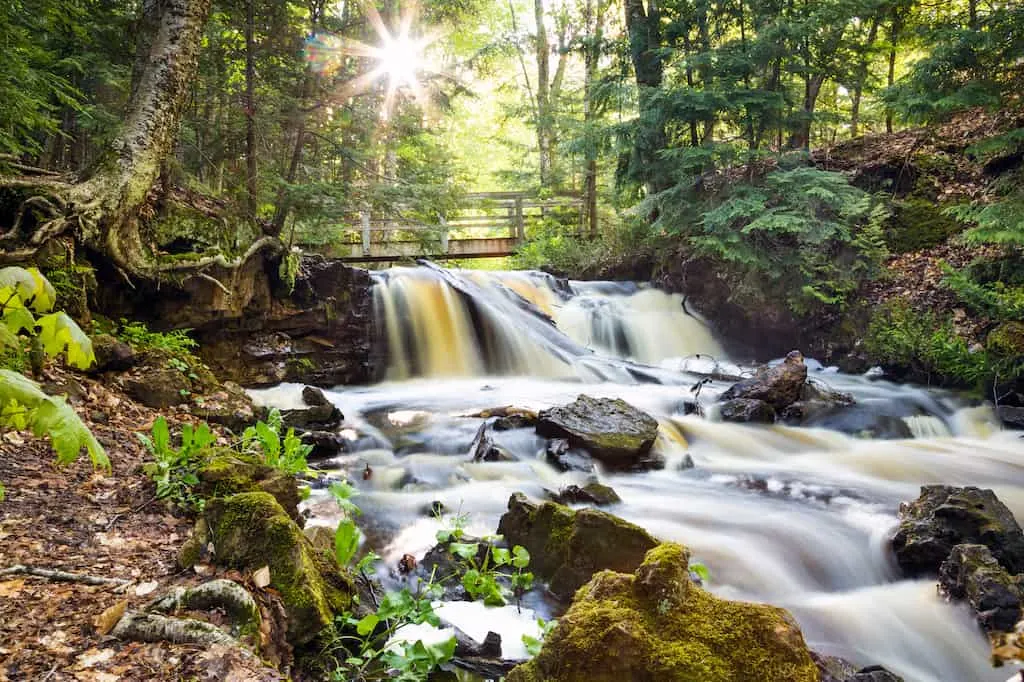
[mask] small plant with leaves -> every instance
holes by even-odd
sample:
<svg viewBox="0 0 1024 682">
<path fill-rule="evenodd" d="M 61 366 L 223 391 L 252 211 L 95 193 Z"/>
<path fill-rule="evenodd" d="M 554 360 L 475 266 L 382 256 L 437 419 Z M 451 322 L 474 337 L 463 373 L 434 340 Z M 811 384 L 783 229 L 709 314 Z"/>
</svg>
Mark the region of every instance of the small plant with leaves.
<svg viewBox="0 0 1024 682">
<path fill-rule="evenodd" d="M 439 628 L 440 621 L 433 608 L 433 602 L 441 596 L 441 589 L 432 576 L 430 581 L 418 585 L 415 592 L 409 589 L 389 592 L 383 596 L 375 612 L 360 618 L 349 612 L 338 617 L 324 639 L 328 642 L 323 654 L 336 662 L 329 679 L 339 682 L 368 682 L 372 680 L 398 680 L 402 682 L 418 682 L 427 678 L 431 672 L 454 657 L 456 642 L 454 636 L 440 643 L 428 644 L 421 639 L 410 641 L 402 640 L 400 630 L 407 625 L 428 624 Z"/>
<path fill-rule="evenodd" d="M 556 619 L 548 620 L 539 617 L 536 621 L 538 628 L 538 636 L 535 637 L 528 634 L 523 634 L 521 639 L 526 649 L 530 656 L 535 657 L 539 654 L 544 642 L 557 623 Z"/>
<path fill-rule="evenodd" d="M 135 434 L 155 460 L 144 465 L 144 472 L 155 482 L 157 499 L 170 500 L 174 505 L 187 510 L 198 511 L 202 509 L 204 501 L 194 493 L 194 488 L 199 482 L 197 472 L 205 461 L 209 449 L 216 441 L 216 435 L 212 433 L 208 425 L 202 422 L 197 428 L 190 424 L 183 424 L 181 435 L 181 446 L 176 448 L 172 445 L 169 427 L 165 418 L 161 416 L 155 421 L 150 434 Z"/>
<path fill-rule="evenodd" d="M 289 428 L 282 439 L 283 419 L 279 410 L 273 408 L 265 421 L 260 421 L 246 429 L 242 434 L 241 447 L 243 451 L 256 454 L 268 465 L 291 475 L 301 474 L 309 469 L 307 459 L 313 447 L 305 444 L 295 433 L 293 428 Z"/>
<path fill-rule="evenodd" d="M 88 368 L 94 361 L 91 340 L 65 312 L 53 311 L 56 295 L 52 286 L 36 268 L 0 267 L 0 351 L 12 351 L 15 356 L 29 343 L 32 347 L 32 353 L 45 358 L 64 354 L 69 365 L 82 369 Z M 49 436 L 59 464 L 72 463 L 85 448 L 95 466 L 109 470 L 110 464 L 104 449 L 66 401 L 62 398 L 46 395 L 38 384 L 17 370 L 0 368 L 0 427 L 31 431 L 37 437 Z M 0 500 L 4 491 L 0 487 Z"/>
<path fill-rule="evenodd" d="M 504 606 L 509 595 L 517 599 L 532 587 L 534 578 L 532 573 L 526 570 L 530 561 L 530 554 L 524 547 L 517 545 L 510 549 L 496 546 L 502 536 L 491 536 L 483 538 L 478 542 L 463 542 L 467 515 L 457 514 L 452 519 L 450 527 L 439 530 L 436 535 L 438 542 L 446 545 L 449 552 L 459 559 L 463 569 L 461 583 L 467 594 L 474 600 L 482 600 L 487 606 Z"/>
<path fill-rule="evenodd" d="M 138 351 L 143 352 L 153 350 L 163 351 L 176 358 L 190 364 L 196 360 L 193 352 L 198 344 L 188 334 L 189 330 L 175 330 L 167 332 L 152 332 L 144 322 L 121 320 L 116 335 Z"/>
<path fill-rule="evenodd" d="M 346 516 L 340 520 L 335 532 L 335 539 L 334 546 L 336 559 L 341 566 L 346 567 L 350 565 L 358 550 L 361 536 L 353 518 L 361 514 L 361 510 L 350 499 L 356 495 L 356 489 L 345 481 L 331 483 L 328 489 L 333 498 L 340 508 L 345 512 Z M 366 567 L 360 561 L 359 572 Z"/>
</svg>

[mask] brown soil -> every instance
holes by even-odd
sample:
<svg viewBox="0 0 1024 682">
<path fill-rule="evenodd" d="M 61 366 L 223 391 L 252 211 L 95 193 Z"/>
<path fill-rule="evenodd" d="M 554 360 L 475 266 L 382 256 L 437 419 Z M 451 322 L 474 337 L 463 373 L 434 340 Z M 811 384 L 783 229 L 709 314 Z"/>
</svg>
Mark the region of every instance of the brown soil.
<svg viewBox="0 0 1024 682">
<path fill-rule="evenodd" d="M 0 480 L 5 485 L 7 499 L 0 503 L 0 571 L 16 564 L 132 581 L 124 587 L 52 581 L 25 575 L 0 575 L 0 680 L 72 680 L 106 682 L 140 680 L 268 680 L 280 677 L 254 664 L 242 662 L 235 650 L 155 643 L 126 642 L 98 633 L 95 621 L 101 614 L 125 601 L 128 609 L 140 608 L 172 586 L 194 584 L 202 581 L 194 572 L 181 572 L 176 565 L 176 551 L 189 534 L 193 521 L 173 513 L 165 504 L 154 499 L 154 487 L 140 467 L 148 457 L 134 433 L 148 430 L 159 413 L 137 404 L 100 381 L 53 370 L 44 379 L 72 388 L 72 403 L 107 450 L 113 469 L 108 475 L 94 470 L 86 457 L 67 467 L 58 467 L 48 443 L 23 432 L 0 433 Z M 191 417 L 185 412 L 163 411 L 172 426 Z"/>
</svg>

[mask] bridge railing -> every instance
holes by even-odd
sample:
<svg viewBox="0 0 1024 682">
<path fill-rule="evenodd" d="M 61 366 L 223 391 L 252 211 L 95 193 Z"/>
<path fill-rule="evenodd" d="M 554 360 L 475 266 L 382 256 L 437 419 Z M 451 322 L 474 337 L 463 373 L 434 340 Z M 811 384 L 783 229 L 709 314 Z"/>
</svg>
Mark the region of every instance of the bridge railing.
<svg viewBox="0 0 1024 682">
<path fill-rule="evenodd" d="M 510 255 L 525 238 L 528 227 L 535 220 L 557 215 L 563 220 L 571 218 L 575 231 L 582 231 L 583 202 L 580 196 L 566 195 L 541 200 L 523 192 L 490 192 L 468 194 L 459 209 L 446 215 L 438 215 L 434 223 L 404 219 L 400 217 L 376 217 L 368 210 L 360 212 L 358 218 L 341 227 L 343 258 L 350 260 L 396 260 L 416 255 L 440 258 L 450 257 L 465 258 Z"/>
</svg>

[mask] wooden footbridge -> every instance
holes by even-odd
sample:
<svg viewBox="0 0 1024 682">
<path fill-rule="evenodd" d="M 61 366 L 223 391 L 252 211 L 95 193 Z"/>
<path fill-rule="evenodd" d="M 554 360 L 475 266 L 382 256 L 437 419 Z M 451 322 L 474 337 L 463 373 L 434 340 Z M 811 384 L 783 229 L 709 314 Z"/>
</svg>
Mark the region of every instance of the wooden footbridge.
<svg viewBox="0 0 1024 682">
<path fill-rule="evenodd" d="M 468 194 L 458 210 L 446 216 L 439 216 L 434 224 L 372 216 L 370 211 L 362 211 L 351 226 L 342 226 L 340 243 L 332 243 L 332 255 L 349 262 L 384 262 L 420 258 L 439 260 L 500 257 L 514 254 L 525 239 L 530 225 L 545 218 L 554 218 L 564 225 L 572 224 L 571 232 L 582 231 L 583 201 L 579 196 L 565 195 L 549 199 L 540 199 L 523 192 L 491 192 Z"/>
</svg>

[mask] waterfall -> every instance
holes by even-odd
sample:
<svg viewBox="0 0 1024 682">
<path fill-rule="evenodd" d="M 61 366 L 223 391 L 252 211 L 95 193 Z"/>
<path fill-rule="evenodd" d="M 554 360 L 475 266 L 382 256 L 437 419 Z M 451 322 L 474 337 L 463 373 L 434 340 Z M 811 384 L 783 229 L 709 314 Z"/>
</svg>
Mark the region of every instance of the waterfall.
<svg viewBox="0 0 1024 682">
<path fill-rule="evenodd" d="M 664 361 L 699 354 L 720 356 L 722 352 L 706 323 L 686 311 L 682 297 L 632 284 L 602 283 L 570 283 L 539 272 L 442 271 L 436 267 L 394 268 L 375 275 L 374 308 L 379 337 L 387 344 L 387 378 L 500 375 L 523 374 L 552 377 L 616 377 L 629 370 L 628 364 L 606 361 L 619 360 L 656 365 Z M 596 365 L 593 357 L 596 350 L 601 356 Z"/>
</svg>

